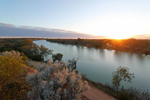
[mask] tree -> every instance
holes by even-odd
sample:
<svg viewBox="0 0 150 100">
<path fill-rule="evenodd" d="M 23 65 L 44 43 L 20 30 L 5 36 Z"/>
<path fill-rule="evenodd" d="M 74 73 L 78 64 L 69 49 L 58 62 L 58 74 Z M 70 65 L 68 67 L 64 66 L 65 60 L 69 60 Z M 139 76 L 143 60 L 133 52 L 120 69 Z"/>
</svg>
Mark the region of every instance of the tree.
<svg viewBox="0 0 150 100">
<path fill-rule="evenodd" d="M 44 59 L 44 57 L 47 57 L 47 55 L 52 54 L 52 50 L 49 49 L 44 47 L 43 45 L 39 46 L 33 43 L 32 44 L 24 45 L 20 47 L 21 51 L 25 53 L 29 58 L 33 60 L 40 61 Z"/>
<path fill-rule="evenodd" d="M 50 60 L 49 60 L 47 64 L 43 64 L 42 66 L 38 67 L 37 66 L 36 72 L 32 74 L 27 77 L 27 80 L 29 83 L 33 88 L 33 90 L 29 92 L 28 91 L 28 95 L 29 99 L 38 100 L 66 100 L 79 99 L 80 96 L 82 92 L 83 92 L 88 89 L 88 84 L 85 80 L 83 83 L 81 74 L 75 72 L 77 71 L 75 70 L 71 72 L 66 66 L 65 62 L 62 61 L 58 62 L 51 63 Z"/>
<path fill-rule="evenodd" d="M 58 61 L 59 63 L 62 59 L 63 55 L 60 53 L 56 53 L 58 54 L 52 54 L 52 56 L 53 62 Z"/>
<path fill-rule="evenodd" d="M 116 71 L 113 72 L 112 84 L 113 84 L 117 91 L 118 91 L 118 87 L 120 86 L 120 82 L 123 81 L 131 82 L 134 77 L 134 74 L 129 72 L 129 68 L 125 67 L 120 67 L 122 66 L 118 67 Z"/>
<path fill-rule="evenodd" d="M 42 55 L 42 59 L 44 59 L 44 57 L 46 57 L 51 54 L 52 54 L 52 50 L 49 49 L 44 47 L 42 44 L 40 47 L 40 55 Z"/>
</svg>

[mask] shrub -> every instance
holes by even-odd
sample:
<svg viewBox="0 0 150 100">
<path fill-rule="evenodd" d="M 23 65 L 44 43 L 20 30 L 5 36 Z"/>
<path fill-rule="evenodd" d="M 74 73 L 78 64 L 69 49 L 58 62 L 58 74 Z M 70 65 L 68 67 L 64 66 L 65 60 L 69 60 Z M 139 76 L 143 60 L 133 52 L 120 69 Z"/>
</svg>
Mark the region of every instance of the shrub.
<svg viewBox="0 0 150 100">
<path fill-rule="evenodd" d="M 71 58 L 73 59 L 69 59 L 68 62 L 68 67 L 70 71 L 72 71 L 76 69 L 77 68 L 77 64 L 78 58 Z"/>
<path fill-rule="evenodd" d="M 59 63 L 62 59 L 63 55 L 60 53 L 56 53 L 58 54 L 53 54 L 52 56 L 53 62 L 58 61 Z"/>
<path fill-rule="evenodd" d="M 26 81 L 25 77 L 26 77 L 28 73 L 31 73 L 35 71 L 35 70 L 31 68 L 26 66 L 25 63 L 25 62 L 27 58 L 24 54 L 14 51 L 7 52 L 7 51 L 0 54 L 0 99 L 3 100 L 26 100 L 27 98 L 27 92 L 32 89 L 31 88 L 29 84 Z"/>
<path fill-rule="evenodd" d="M 118 90 L 118 99 L 121 100 L 150 100 L 150 93 L 148 91 L 144 91 L 139 89 L 134 88 L 130 88 L 126 89 L 122 88 L 119 92 Z"/>
<path fill-rule="evenodd" d="M 150 100 L 150 93 L 147 91 L 143 91 L 139 89 L 134 88 L 130 88 L 126 90 L 128 93 L 134 96 L 135 96 L 136 100 Z"/>
<path fill-rule="evenodd" d="M 79 99 L 81 93 L 85 91 L 88 87 L 87 85 L 88 85 L 86 81 L 84 81 L 83 83 L 81 74 L 77 73 L 76 70 L 72 71 L 72 72 L 67 68 L 65 63 L 62 61 L 58 63 L 58 62 L 53 63 L 49 60 L 47 64 L 43 64 L 43 65 L 36 68 L 36 72 L 32 74 L 30 74 L 27 78 L 27 80 L 29 83 L 33 88 L 33 90 L 29 92 L 28 91 L 28 96 L 30 99 L 47 100 L 57 100 L 64 99 L 62 100 L 71 99 Z"/>
<path fill-rule="evenodd" d="M 22 81 L 15 81 L 15 82 L 4 85 L 3 86 L 0 92 L 0 96 L 1 100 L 27 100 L 27 93 L 30 89 L 31 91 L 31 88 L 28 83 L 27 83 L 25 79 L 20 80 Z"/>
<path fill-rule="evenodd" d="M 24 61 L 22 59 L 22 57 L 21 57 L 19 52 L 14 52 L 16 51 L 6 52 L 8 51 L 4 52 L 0 55 L 0 88 L 3 84 L 4 85 L 11 83 L 12 83 L 19 78 L 19 76 L 23 74 L 24 70 L 24 65 L 25 67 Z"/>
</svg>

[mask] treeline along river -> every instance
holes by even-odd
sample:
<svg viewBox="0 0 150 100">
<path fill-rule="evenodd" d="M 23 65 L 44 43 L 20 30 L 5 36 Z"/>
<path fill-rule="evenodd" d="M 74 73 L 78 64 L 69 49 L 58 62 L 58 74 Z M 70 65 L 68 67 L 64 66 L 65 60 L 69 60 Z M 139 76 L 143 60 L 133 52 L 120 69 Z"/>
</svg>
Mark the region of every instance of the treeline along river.
<svg viewBox="0 0 150 100">
<path fill-rule="evenodd" d="M 132 83 L 123 82 L 120 84 L 127 88 L 129 87 L 133 87 L 138 89 L 147 90 L 150 92 L 150 55 L 139 54 L 123 52 L 119 52 L 114 50 L 101 49 L 89 48 L 83 46 L 67 45 L 60 44 L 56 43 L 48 42 L 45 40 L 38 40 L 33 42 L 37 44 L 38 45 L 44 45 L 45 47 L 53 50 L 53 53 L 62 53 L 63 55 L 63 61 L 67 62 L 68 59 L 75 58 L 79 58 L 78 62 L 77 63 L 77 68 L 79 72 L 86 75 L 86 77 L 93 81 L 98 82 L 105 84 L 106 83 L 110 85 L 111 85 L 112 77 L 112 72 L 113 72 L 120 66 L 127 67 L 129 68 L 131 73 L 134 73 L 135 77 L 132 81 Z"/>
</svg>

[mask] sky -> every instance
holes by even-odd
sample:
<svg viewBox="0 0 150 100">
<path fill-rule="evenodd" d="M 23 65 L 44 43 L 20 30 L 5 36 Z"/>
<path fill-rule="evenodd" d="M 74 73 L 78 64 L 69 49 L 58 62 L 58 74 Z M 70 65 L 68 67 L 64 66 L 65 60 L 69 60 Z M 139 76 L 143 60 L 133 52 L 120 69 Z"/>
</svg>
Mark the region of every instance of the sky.
<svg viewBox="0 0 150 100">
<path fill-rule="evenodd" d="M 16 25 L 27 26 L 42 27 L 56 29 L 61 29 L 78 32 L 83 33 L 91 34 L 101 36 L 107 36 L 111 38 L 128 38 L 134 35 L 150 34 L 150 0 L 0 0 L 0 23 L 4 23 Z"/>
</svg>

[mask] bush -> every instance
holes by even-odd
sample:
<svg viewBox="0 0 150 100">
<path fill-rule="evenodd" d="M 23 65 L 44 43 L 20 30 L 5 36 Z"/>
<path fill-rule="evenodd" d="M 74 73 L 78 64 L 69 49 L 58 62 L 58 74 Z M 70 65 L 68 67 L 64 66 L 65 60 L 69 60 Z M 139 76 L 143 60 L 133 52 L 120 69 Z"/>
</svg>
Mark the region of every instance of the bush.
<svg viewBox="0 0 150 100">
<path fill-rule="evenodd" d="M 139 90 L 135 88 L 130 88 L 126 89 L 122 88 L 119 92 L 118 90 L 118 99 L 121 100 L 150 100 L 150 93 L 147 91 L 143 91 L 139 89 Z"/>
<path fill-rule="evenodd" d="M 0 99 L 3 100 L 26 100 L 27 98 L 27 92 L 32 89 L 31 88 L 29 84 L 26 81 L 25 77 L 26 77 L 28 73 L 31 73 L 35 71 L 35 70 L 31 68 L 26 66 L 25 63 L 25 62 L 27 58 L 24 54 L 14 51 L 7 52 L 7 51 L 0 54 Z"/>
<path fill-rule="evenodd" d="M 126 90 L 125 89 L 121 89 L 118 93 L 118 96 L 119 100 L 137 100 L 135 96 L 130 93 Z"/>
<path fill-rule="evenodd" d="M 23 59 L 22 61 L 22 57 L 21 57 L 19 52 L 12 51 L 10 52 L 3 52 L 0 56 L 0 87 L 2 87 L 2 85 L 6 85 L 7 84 L 12 83 L 20 77 L 20 75 L 22 75 L 24 71 L 24 67 L 25 65 Z"/>
<path fill-rule="evenodd" d="M 88 88 L 87 83 L 85 80 L 83 83 L 81 74 L 77 73 L 76 70 L 72 71 L 72 72 L 67 68 L 65 63 L 62 60 L 60 63 L 56 62 L 54 64 L 49 60 L 47 64 L 42 64 L 44 65 L 36 68 L 36 72 L 32 74 L 27 77 L 27 81 L 28 81 L 31 87 L 33 87 L 33 90 L 29 92 L 28 91 L 28 96 L 30 99 L 47 100 L 57 100 L 64 99 L 62 100 L 71 99 L 77 99 L 80 97 L 81 93 L 85 91 Z"/>
<path fill-rule="evenodd" d="M 27 100 L 27 93 L 30 89 L 31 91 L 31 88 L 28 83 L 27 83 L 25 79 L 24 79 L 20 81 L 18 81 L 4 85 L 3 86 L 0 92 L 0 96 L 1 100 Z"/>
<path fill-rule="evenodd" d="M 53 54 L 52 56 L 53 62 L 58 61 L 59 63 L 62 59 L 63 55 L 60 53 L 56 53 L 58 54 Z"/>
</svg>

